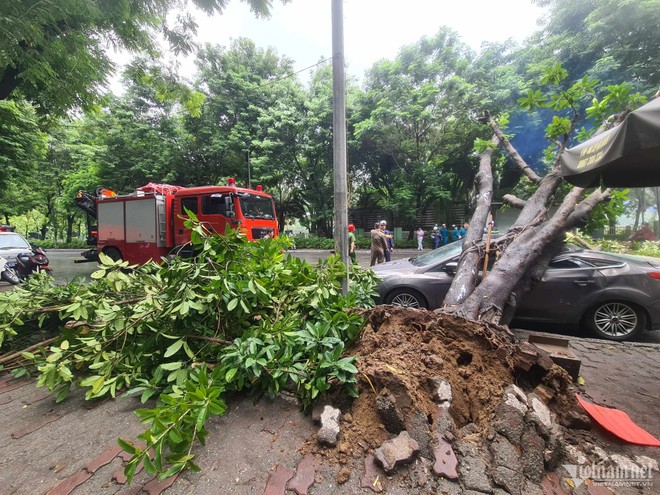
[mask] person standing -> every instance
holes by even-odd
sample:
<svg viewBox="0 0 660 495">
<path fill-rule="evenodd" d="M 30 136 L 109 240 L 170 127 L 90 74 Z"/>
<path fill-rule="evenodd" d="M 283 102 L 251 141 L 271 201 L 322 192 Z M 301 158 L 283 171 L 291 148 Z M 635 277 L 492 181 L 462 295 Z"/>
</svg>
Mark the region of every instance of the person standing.
<svg viewBox="0 0 660 495">
<path fill-rule="evenodd" d="M 433 249 L 437 249 L 440 245 L 441 241 L 441 236 L 438 227 L 434 227 L 431 235 L 433 242 Z"/>
<path fill-rule="evenodd" d="M 467 233 L 467 229 L 468 229 L 469 225 L 468 223 L 464 223 L 462 227 L 459 230 L 459 239 L 464 239 Z"/>
<path fill-rule="evenodd" d="M 394 248 L 393 239 L 393 233 L 387 229 L 387 224 L 385 220 L 382 220 L 379 225 L 384 234 L 386 235 L 387 247 L 384 254 L 385 256 L 385 261 L 387 262 L 391 261 L 391 254 Z"/>
<path fill-rule="evenodd" d="M 416 234 L 418 242 L 418 250 L 423 250 L 423 242 L 425 233 L 422 229 L 421 227 L 418 227 Z"/>
<path fill-rule="evenodd" d="M 459 231 L 456 225 L 452 225 L 452 229 L 450 233 L 451 242 L 455 242 L 455 241 L 459 240 Z"/>
<path fill-rule="evenodd" d="M 439 231 L 442 239 L 442 245 L 444 245 L 448 244 L 449 240 L 449 232 L 447 228 L 446 224 L 443 223 Z"/>
<path fill-rule="evenodd" d="M 348 224 L 348 238 L 349 256 L 353 263 L 357 263 L 356 256 L 356 246 L 355 242 L 356 240 L 354 232 L 355 228 L 353 224 Z"/>
<path fill-rule="evenodd" d="M 385 251 L 387 248 L 387 244 L 386 237 L 383 231 L 380 227 L 380 223 L 376 222 L 374 228 L 371 232 L 371 259 L 370 266 L 374 266 L 376 264 L 384 263 Z"/>
</svg>

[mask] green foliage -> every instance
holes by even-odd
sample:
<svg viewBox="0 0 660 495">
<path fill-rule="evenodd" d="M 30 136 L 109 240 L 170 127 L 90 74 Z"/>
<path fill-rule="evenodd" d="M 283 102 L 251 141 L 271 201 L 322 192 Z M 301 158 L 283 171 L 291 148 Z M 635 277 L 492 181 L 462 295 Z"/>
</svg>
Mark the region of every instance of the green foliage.
<svg viewBox="0 0 660 495">
<path fill-rule="evenodd" d="M 30 239 L 31 244 L 46 249 L 89 249 L 90 246 L 87 243 L 86 239 L 81 239 L 73 239 L 70 241 L 55 241 L 51 239 L 42 240 L 36 239 Z"/>
<path fill-rule="evenodd" d="M 573 242 L 577 239 L 581 245 L 588 245 L 593 249 L 606 252 L 644 256 L 660 258 L 660 244 L 655 241 L 632 242 L 626 241 L 620 241 L 608 239 L 601 239 L 595 240 L 584 231 L 578 231 L 567 235 L 567 242 Z"/>
<path fill-rule="evenodd" d="M 657 68 L 660 63 L 660 40 L 657 35 L 657 26 L 660 22 L 660 7 L 657 0 L 597 0 L 538 0 L 540 5 L 549 7 L 542 29 L 534 36 L 527 50 L 538 60 L 557 58 L 573 77 L 589 76 L 598 78 L 606 84 L 613 84 L 623 80 L 634 81 L 635 89 L 645 93 L 656 92 L 658 84 Z"/>
<path fill-rule="evenodd" d="M 312 249 L 333 250 L 335 247 L 335 240 L 331 238 L 327 238 L 310 235 L 305 236 L 297 236 L 294 238 L 296 249 Z M 357 249 L 370 249 L 371 245 L 371 239 L 369 235 L 362 235 L 360 236 L 356 236 L 356 241 L 355 241 Z M 396 240 L 396 247 L 401 248 L 417 248 L 417 243 L 416 239 L 406 240 L 407 239 Z"/>
<path fill-rule="evenodd" d="M 593 98 L 592 105 L 586 109 L 586 117 L 592 119 L 597 122 L 604 122 L 610 115 L 625 111 L 632 111 L 646 102 L 646 98 L 638 93 L 632 93 L 633 89 L 631 85 L 626 83 L 607 86 L 607 92 L 604 97 L 600 100 Z"/>
<path fill-rule="evenodd" d="M 379 61 L 368 73 L 365 93 L 360 97 L 358 111 L 352 119 L 356 139 L 360 145 L 358 160 L 363 166 L 360 195 L 365 207 L 377 205 L 390 212 L 395 224 L 413 227 L 418 217 L 431 209 L 445 209 L 453 201 L 469 202 L 476 170 L 475 161 L 471 155 L 474 138 L 487 136 L 474 118 L 473 110 L 481 108 L 481 102 L 495 98 L 489 93 L 490 86 L 479 84 L 486 77 L 491 61 L 481 61 L 471 69 L 476 57 L 459 39 L 455 32 L 442 27 L 435 36 L 422 38 L 416 44 L 403 47 L 395 59 Z"/>
<path fill-rule="evenodd" d="M 587 232 L 592 232 L 597 229 L 603 229 L 610 225 L 614 225 L 618 216 L 622 215 L 625 211 L 625 202 L 628 198 L 629 190 L 611 190 L 611 199 L 607 202 L 601 203 L 593 210 L 589 216 L 587 224 L 582 228 Z"/>
<path fill-rule="evenodd" d="M 101 88 L 113 69 L 113 64 L 104 49 L 110 39 L 114 48 L 143 53 L 151 57 L 157 56 L 157 36 L 162 35 L 175 53 L 190 53 L 195 46 L 192 37 L 198 26 L 185 9 L 175 17 L 167 16 L 169 12 L 182 6 L 178 0 L 148 0 L 109 2 L 98 0 L 17 0 L 4 4 L 0 22 L 0 74 L 3 82 L 0 92 L 0 100 L 11 97 L 23 98 L 35 103 L 39 111 L 48 116 L 60 116 L 75 105 L 90 110 L 99 100 Z M 226 0 L 193 0 L 193 4 L 209 14 L 222 11 L 227 4 Z M 264 0 L 247 0 L 256 15 L 268 15 L 271 2 Z"/>
<path fill-rule="evenodd" d="M 295 236 L 295 242 L 296 248 L 301 249 L 320 249 L 329 250 L 334 249 L 335 245 L 335 240 L 331 238 L 321 237 L 313 235 L 308 235 L 306 236 Z"/>
<path fill-rule="evenodd" d="M 646 241 L 642 242 L 633 242 L 631 248 L 632 254 L 647 256 L 658 258 L 660 258 L 660 246 L 658 242 L 652 241 Z"/>
<path fill-rule="evenodd" d="M 46 154 L 46 143 L 47 137 L 39 128 L 37 118 L 33 109 L 28 105 L 22 102 L 0 101 L 0 214 L 4 217 L 17 213 L 17 207 L 21 202 L 20 187 L 35 169 L 38 162 Z"/>
<path fill-rule="evenodd" d="M 0 294 L 0 340 L 11 340 L 31 327 L 60 326 L 60 335 L 46 351 L 24 356 L 33 360 L 39 386 L 46 386 L 62 401 L 73 387 L 86 388 L 86 399 L 113 397 L 127 390 L 141 396 L 142 402 L 158 396 L 156 408 L 137 412 L 141 420 L 151 426 L 141 437 L 148 444 L 143 450 L 121 441 L 122 447 L 134 456 L 125 471 L 130 479 L 139 463 L 163 477 L 185 468 L 196 469 L 191 448 L 194 442 L 204 443 L 204 423 L 210 414 L 222 414 L 225 408 L 221 398 L 225 390 L 249 390 L 258 395 L 273 396 L 285 387 L 295 390 L 306 408 L 334 382 L 355 394 L 355 358 L 343 356 L 344 346 L 355 339 L 363 326 L 362 318 L 346 308 L 373 306 L 376 282 L 372 272 L 351 266 L 352 285 L 346 297 L 341 295 L 341 281 L 345 268 L 336 255 L 314 267 L 283 252 L 291 243 L 285 238 L 250 243 L 238 232 L 208 236 L 201 225 L 190 223 L 197 255 L 194 260 L 176 258 L 165 263 L 133 267 L 101 255 L 101 263 L 88 286 L 75 282 L 61 288 L 41 278 L 27 287 L 29 294 L 21 289 Z M 63 327 L 61 322 L 78 322 Z"/>
</svg>

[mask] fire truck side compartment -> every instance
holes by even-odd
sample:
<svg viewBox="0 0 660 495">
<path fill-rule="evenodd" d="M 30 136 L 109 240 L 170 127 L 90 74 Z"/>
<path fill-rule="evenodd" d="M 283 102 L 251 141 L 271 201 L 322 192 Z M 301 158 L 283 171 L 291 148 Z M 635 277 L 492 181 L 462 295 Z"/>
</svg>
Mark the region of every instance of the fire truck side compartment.
<svg viewBox="0 0 660 495">
<path fill-rule="evenodd" d="M 132 200 L 125 202 L 126 233 L 126 243 L 156 243 L 160 240 L 158 234 L 158 227 L 156 205 L 156 199 L 151 197 Z"/>
<path fill-rule="evenodd" d="M 98 235 L 99 241 L 122 241 L 125 239 L 124 226 L 124 206 L 123 202 L 105 201 L 99 201 L 97 205 L 98 227 Z"/>
</svg>

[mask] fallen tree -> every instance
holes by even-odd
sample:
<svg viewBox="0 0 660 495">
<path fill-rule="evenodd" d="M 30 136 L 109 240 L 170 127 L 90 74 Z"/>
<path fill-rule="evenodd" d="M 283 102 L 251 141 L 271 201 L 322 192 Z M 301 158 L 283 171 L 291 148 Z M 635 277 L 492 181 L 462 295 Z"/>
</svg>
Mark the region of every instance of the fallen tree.
<svg viewBox="0 0 660 495">
<path fill-rule="evenodd" d="M 477 205 L 464 244 L 464 251 L 451 287 L 445 299 L 443 311 L 456 314 L 469 319 L 508 324 L 514 313 L 518 301 L 541 279 L 549 261 L 558 252 L 566 232 L 584 225 L 597 208 L 610 208 L 610 216 L 615 215 L 620 206 L 621 196 L 608 189 L 599 188 L 590 192 L 578 187 L 566 188 L 561 174 L 560 160 L 582 117 L 581 109 L 587 101 L 593 101 L 593 106 L 586 110 L 587 115 L 596 118 L 610 112 L 615 118 L 605 122 L 599 130 L 604 130 L 621 122 L 625 115 L 644 99 L 638 94 L 631 94 L 626 85 L 608 87 L 608 93 L 600 101 L 595 98 L 596 81 L 584 79 L 564 90 L 560 89 L 545 96 L 532 90 L 520 102 L 526 109 L 548 108 L 564 112 L 564 116 L 555 116 L 546 130 L 546 137 L 552 143 L 545 153 L 547 164 L 540 164 L 536 169 L 548 167 L 547 173 L 542 177 L 523 159 L 502 129 L 497 119 L 487 113 L 481 121 L 492 129 L 492 141 L 480 143 L 480 162 L 477 177 Z M 498 257 L 487 277 L 481 281 L 481 262 L 486 246 L 483 238 L 492 200 L 492 168 L 493 156 L 498 148 L 503 149 L 515 166 L 519 168 L 524 184 L 533 190 L 526 199 L 506 194 L 503 199 L 511 207 L 521 210 L 517 220 L 502 237 L 490 242 L 489 250 L 496 252 Z M 568 73 L 559 66 L 555 66 L 546 73 L 544 79 L 552 84 L 552 88 L 560 88 Z M 551 207 L 556 207 L 556 211 L 551 214 Z M 588 135 L 583 130 L 580 137 Z"/>
<path fill-rule="evenodd" d="M 373 306 L 376 281 L 373 272 L 356 266 L 351 269 L 354 282 L 348 294 L 342 296 L 341 283 L 345 268 L 336 255 L 314 266 L 285 252 L 291 244 L 286 237 L 251 243 L 236 230 L 223 235 L 211 234 L 193 219 L 188 223 L 197 253 L 196 259 L 175 258 L 165 263 L 129 267 L 125 261 L 114 261 L 101 254 L 101 263 L 89 284 L 75 282 L 59 287 L 47 276 L 37 276 L 21 287 L 0 294 L 0 346 L 6 351 L 26 334 L 47 332 L 55 335 L 29 347 L 25 345 L 0 356 L 0 368 L 14 369 L 14 376 L 36 375 L 37 386 L 47 387 L 60 402 L 75 388 L 84 389 L 87 401 L 126 394 L 139 396 L 142 403 L 157 399 L 151 408 L 135 411 L 141 421 L 149 425 L 137 444 L 133 439 L 119 440 L 121 446 L 133 456 L 125 471 L 129 481 L 142 463 L 148 473 L 167 477 L 186 469 L 197 470 L 193 445 L 204 442 L 208 417 L 225 413 L 225 393 L 243 391 L 272 398 L 285 389 L 297 396 L 305 409 L 332 387 L 340 387 L 347 396 L 357 395 L 355 357 L 344 353 L 345 348 L 360 335 L 365 318 L 345 308 Z M 32 365 L 16 369 L 15 362 L 19 359 Z"/>
</svg>

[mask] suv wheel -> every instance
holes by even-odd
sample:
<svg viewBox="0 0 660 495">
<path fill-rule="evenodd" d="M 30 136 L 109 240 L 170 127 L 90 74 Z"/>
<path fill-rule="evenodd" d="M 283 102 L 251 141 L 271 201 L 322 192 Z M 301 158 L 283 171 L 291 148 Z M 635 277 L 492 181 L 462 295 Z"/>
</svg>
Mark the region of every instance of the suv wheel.
<svg viewBox="0 0 660 495">
<path fill-rule="evenodd" d="M 385 300 L 386 304 L 402 307 L 421 309 L 428 309 L 428 304 L 423 295 L 414 289 L 400 288 L 389 293 Z"/>
<path fill-rule="evenodd" d="M 598 305 L 591 309 L 585 316 L 585 325 L 592 333 L 598 337 L 611 340 L 622 341 L 630 339 L 636 335 L 644 329 L 646 325 L 646 315 L 641 309 L 629 303 L 621 302 L 606 302 Z"/>
</svg>

